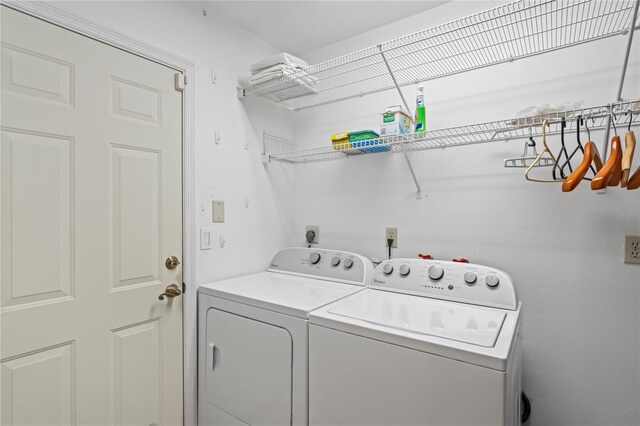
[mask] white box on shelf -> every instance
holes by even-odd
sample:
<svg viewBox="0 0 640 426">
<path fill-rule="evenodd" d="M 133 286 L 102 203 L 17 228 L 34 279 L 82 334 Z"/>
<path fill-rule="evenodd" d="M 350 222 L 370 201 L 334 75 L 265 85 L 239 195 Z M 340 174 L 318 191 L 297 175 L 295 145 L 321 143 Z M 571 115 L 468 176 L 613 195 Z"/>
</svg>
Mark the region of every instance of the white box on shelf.
<svg viewBox="0 0 640 426">
<path fill-rule="evenodd" d="M 411 133 L 411 117 L 402 111 L 400 106 L 392 106 L 386 108 L 384 113 L 382 113 L 382 123 L 380 129 L 380 136 L 406 134 Z"/>
</svg>

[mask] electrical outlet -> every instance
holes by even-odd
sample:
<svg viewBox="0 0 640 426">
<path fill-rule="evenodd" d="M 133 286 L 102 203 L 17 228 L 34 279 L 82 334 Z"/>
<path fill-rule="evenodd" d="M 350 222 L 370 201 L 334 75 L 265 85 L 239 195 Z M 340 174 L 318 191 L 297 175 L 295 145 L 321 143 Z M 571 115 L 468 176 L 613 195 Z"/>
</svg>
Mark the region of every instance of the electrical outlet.
<svg viewBox="0 0 640 426">
<path fill-rule="evenodd" d="M 225 221 L 224 205 L 224 201 L 214 200 L 212 202 L 212 222 L 217 223 L 221 223 Z"/>
<path fill-rule="evenodd" d="M 397 243 L 398 237 L 397 228 L 386 228 L 385 247 L 388 246 L 388 241 L 386 240 L 393 239 L 393 242 L 391 246 L 393 248 L 397 248 Z"/>
<path fill-rule="evenodd" d="M 306 233 L 311 230 L 312 231 L 316 234 L 315 235 L 313 241 L 310 243 L 314 244 L 318 244 L 319 242 L 319 226 L 307 225 L 305 229 L 305 242 L 307 241 L 306 237 Z"/>
<path fill-rule="evenodd" d="M 625 238 L 625 255 L 624 262 L 627 263 L 640 264 L 640 236 L 633 236 L 627 235 Z"/>
</svg>

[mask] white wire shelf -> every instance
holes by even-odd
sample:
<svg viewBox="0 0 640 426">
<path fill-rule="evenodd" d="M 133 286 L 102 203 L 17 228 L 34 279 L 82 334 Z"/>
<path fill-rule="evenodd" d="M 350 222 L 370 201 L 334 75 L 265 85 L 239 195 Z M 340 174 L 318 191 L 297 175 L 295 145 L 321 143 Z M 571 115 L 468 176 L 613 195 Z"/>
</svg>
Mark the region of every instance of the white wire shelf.
<svg viewBox="0 0 640 426">
<path fill-rule="evenodd" d="M 565 134 L 575 131 L 578 117 L 584 118 L 590 131 L 606 129 L 608 117 L 612 115 L 619 134 L 624 133 L 630 119 L 627 113 L 631 113 L 632 127 L 640 126 L 640 100 L 557 112 L 542 116 L 522 117 L 509 120 L 495 121 L 409 134 L 383 136 L 368 140 L 299 150 L 265 153 L 265 162 L 277 161 L 291 163 L 304 163 L 342 159 L 357 155 L 416 151 L 462 146 L 491 142 L 515 140 L 541 136 L 544 119 L 549 119 L 550 125 L 547 131 L 548 136 L 560 134 L 562 119 L 566 121 Z M 585 142 L 587 136 L 585 127 L 581 127 Z M 271 135 L 264 133 L 265 139 L 269 139 Z"/>
<path fill-rule="evenodd" d="M 241 89 L 242 95 L 253 94 L 295 109 L 303 109 L 396 88 L 391 72 L 400 87 L 536 55 L 628 32 L 632 26 L 634 0 L 548 0 L 526 1 L 522 0 L 415 33 L 311 66 L 294 74 Z M 317 82 L 311 89 L 308 76 L 318 78 Z M 383 54 L 389 62 L 389 69 L 385 64 Z"/>
</svg>

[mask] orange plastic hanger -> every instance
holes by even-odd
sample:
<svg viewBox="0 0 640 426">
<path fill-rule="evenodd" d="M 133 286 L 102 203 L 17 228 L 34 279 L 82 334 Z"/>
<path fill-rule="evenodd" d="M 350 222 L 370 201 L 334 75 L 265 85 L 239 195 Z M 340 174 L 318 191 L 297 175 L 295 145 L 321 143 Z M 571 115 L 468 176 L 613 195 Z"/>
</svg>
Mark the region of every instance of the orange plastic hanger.
<svg viewBox="0 0 640 426">
<path fill-rule="evenodd" d="M 610 155 L 606 162 L 602 168 L 591 181 L 591 190 L 600 190 L 610 186 L 616 186 L 620 183 L 622 175 L 622 147 L 620 138 L 617 134 L 617 130 L 615 126 L 615 118 L 611 116 L 611 123 L 614 129 L 615 135 L 611 141 Z"/>
<path fill-rule="evenodd" d="M 621 142 L 619 136 L 614 136 L 611 141 L 611 149 L 609 157 L 602 168 L 591 181 L 591 190 L 600 190 L 610 186 L 616 186 L 620 183 L 622 166 L 621 168 L 622 151 Z"/>
<path fill-rule="evenodd" d="M 576 188 L 583 179 L 590 168 L 591 164 L 595 163 L 596 172 L 599 172 L 603 168 L 603 164 L 596 145 L 594 142 L 590 141 L 584 145 L 584 156 L 582 161 L 578 167 L 562 182 L 562 192 L 569 192 Z"/>
<path fill-rule="evenodd" d="M 547 145 L 546 140 L 546 129 L 549 125 L 549 119 L 544 119 L 542 126 L 542 141 L 544 148 L 536 158 L 533 163 L 529 166 L 525 172 L 525 179 L 532 182 L 548 183 L 561 182 L 561 179 L 545 180 L 530 178 L 529 175 L 530 171 L 536 167 L 541 161 L 548 160 L 542 156 L 546 153 L 551 159 L 548 164 L 556 164 L 556 159 Z"/>
<path fill-rule="evenodd" d="M 629 179 L 627 183 L 627 190 L 634 190 L 640 188 L 640 166 L 636 171 Z"/>
<path fill-rule="evenodd" d="M 629 121 L 628 130 L 625 135 L 625 150 L 622 159 L 621 164 L 622 168 L 621 183 L 621 187 L 626 187 L 628 182 L 629 178 L 630 171 L 635 148 L 636 141 L 634 133 L 631 129 L 631 124 L 633 119 L 633 115 L 629 110 L 625 113 L 630 115 Z"/>
</svg>

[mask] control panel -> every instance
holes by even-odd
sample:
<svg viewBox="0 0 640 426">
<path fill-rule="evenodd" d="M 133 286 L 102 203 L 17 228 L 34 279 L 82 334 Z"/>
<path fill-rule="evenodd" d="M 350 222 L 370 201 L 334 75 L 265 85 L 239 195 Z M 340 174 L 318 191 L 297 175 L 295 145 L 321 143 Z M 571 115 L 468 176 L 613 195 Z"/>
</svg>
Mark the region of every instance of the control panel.
<svg viewBox="0 0 640 426">
<path fill-rule="evenodd" d="M 511 277 L 504 272 L 494 268 L 475 264 L 421 259 L 399 259 L 384 260 L 374 271 L 371 283 L 371 287 L 385 290 L 455 301 L 485 306 L 504 308 L 513 310 L 517 309 L 517 302 L 515 290 Z"/>
<path fill-rule="evenodd" d="M 303 276 L 308 276 L 360 285 L 367 285 L 373 272 L 373 265 L 369 260 L 362 256 L 352 253 L 334 250 L 309 248 L 286 248 L 279 251 L 271 261 L 268 271 Z"/>
</svg>

